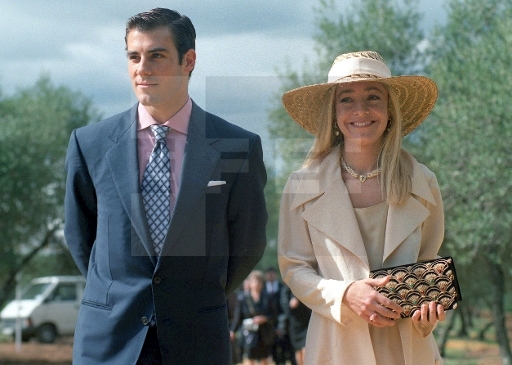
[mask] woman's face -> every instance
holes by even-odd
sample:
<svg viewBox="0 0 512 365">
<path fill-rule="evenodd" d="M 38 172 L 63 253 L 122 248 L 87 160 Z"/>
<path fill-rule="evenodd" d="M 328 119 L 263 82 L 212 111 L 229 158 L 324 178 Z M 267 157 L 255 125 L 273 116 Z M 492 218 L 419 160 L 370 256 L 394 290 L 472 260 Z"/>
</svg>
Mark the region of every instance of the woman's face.
<svg viewBox="0 0 512 365">
<path fill-rule="evenodd" d="M 336 119 L 340 130 L 344 137 L 344 141 L 345 145 L 356 144 L 362 147 L 377 144 L 380 146 L 381 141 L 388 124 L 388 91 L 384 85 L 375 81 L 364 81 L 355 83 L 339 84 L 336 90 L 335 106 L 336 110 Z"/>
<path fill-rule="evenodd" d="M 252 276 L 249 280 L 250 289 L 255 292 L 261 292 L 262 288 L 263 290 L 263 285 L 261 281 L 256 277 Z"/>
</svg>

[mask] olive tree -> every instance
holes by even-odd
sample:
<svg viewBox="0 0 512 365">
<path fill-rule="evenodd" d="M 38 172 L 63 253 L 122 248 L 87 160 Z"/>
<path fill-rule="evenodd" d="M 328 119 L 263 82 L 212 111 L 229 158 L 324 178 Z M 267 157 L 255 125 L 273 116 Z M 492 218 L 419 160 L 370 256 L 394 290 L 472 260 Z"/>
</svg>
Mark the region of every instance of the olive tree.
<svg viewBox="0 0 512 365">
<path fill-rule="evenodd" d="M 431 42 L 429 73 L 439 87 L 439 99 L 429 123 L 425 123 L 422 134 L 418 137 L 420 147 L 417 151 L 437 174 L 445 203 L 446 231 L 445 251 L 455 255 L 466 276 L 464 283 L 470 298 L 480 297 L 490 307 L 502 358 L 504 364 L 512 364 L 512 358 L 505 323 L 505 312 L 504 303 L 507 287 L 505 283 L 511 272 L 512 254 L 512 193 L 512 133 L 510 91 L 512 76 L 509 69 L 512 61 L 512 0 L 489 0 L 484 2 L 476 0 L 450 0 L 449 5 L 448 20 L 446 25 L 438 29 Z"/>
<path fill-rule="evenodd" d="M 82 95 L 67 88 L 54 86 L 48 77 L 43 76 L 33 86 L 19 90 L 12 95 L 0 97 L 0 242 L 0 307 L 14 287 L 16 275 L 35 257 L 51 245 L 54 252 L 63 252 L 62 241 L 63 206 L 65 179 L 64 160 L 70 134 L 72 129 L 99 119 L 89 100 Z M 71 257 L 66 253 L 58 263 L 64 263 Z M 75 270 L 70 261 L 67 270 Z"/>
</svg>

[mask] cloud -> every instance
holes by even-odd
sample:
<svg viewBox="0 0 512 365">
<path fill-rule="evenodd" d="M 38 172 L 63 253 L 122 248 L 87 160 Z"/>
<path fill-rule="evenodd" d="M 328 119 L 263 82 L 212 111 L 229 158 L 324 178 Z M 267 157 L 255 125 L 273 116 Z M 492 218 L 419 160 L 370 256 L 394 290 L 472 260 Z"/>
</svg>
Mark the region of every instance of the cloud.
<svg viewBox="0 0 512 365">
<path fill-rule="evenodd" d="M 98 0 L 78 1 L 56 0 L 25 0 L 21 1 L 4 1 L 0 7 L 0 32 L 3 36 L 3 53 L 0 84 L 3 93 L 8 94 L 18 88 L 33 85 L 42 73 L 49 74 L 54 84 L 67 86 L 92 98 L 94 104 L 106 117 L 128 108 L 136 102 L 127 76 L 124 43 L 125 22 L 132 15 L 158 6 L 171 7 L 190 17 L 196 28 L 198 61 L 190 86 L 191 95 L 202 106 L 228 120 L 264 135 L 267 114 L 281 83 L 274 75 L 284 70 L 285 61 L 294 69 L 301 69 L 305 58 L 315 59 L 312 37 L 315 31 L 313 7 L 320 2 L 308 0 L 287 0 L 271 1 L 249 0 L 204 0 L 200 1 L 182 0 L 169 1 L 153 0 Z M 419 6 L 425 17 L 424 25 L 430 27 L 444 17 L 443 0 L 419 0 Z M 352 0 L 342 2 L 343 9 L 347 9 Z"/>
<path fill-rule="evenodd" d="M 82 90 L 88 95 L 98 95 L 97 89 L 106 87 L 110 83 L 117 86 L 127 81 L 123 41 L 125 22 L 133 14 L 163 5 L 161 1 L 108 1 L 92 0 L 85 2 L 70 2 L 63 0 L 25 0 L 21 2 L 5 2 L 0 13 L 0 32 L 10 35 L 4 38 L 4 46 L 8 51 L 4 56 L 0 81 L 3 89 L 8 92 L 20 87 L 31 85 L 43 73 L 49 73 L 54 82 Z M 187 1 L 173 1 L 172 6 L 192 19 L 197 29 L 199 62 L 198 73 L 205 75 L 271 74 L 275 69 L 274 62 L 279 63 L 284 51 L 292 49 L 293 38 L 302 37 L 309 39 L 312 25 L 309 19 L 311 8 L 308 1 L 283 0 L 276 2 L 263 3 L 259 1 L 207 0 L 197 2 Z M 115 96 L 109 92 L 103 92 L 99 103 Z"/>
</svg>

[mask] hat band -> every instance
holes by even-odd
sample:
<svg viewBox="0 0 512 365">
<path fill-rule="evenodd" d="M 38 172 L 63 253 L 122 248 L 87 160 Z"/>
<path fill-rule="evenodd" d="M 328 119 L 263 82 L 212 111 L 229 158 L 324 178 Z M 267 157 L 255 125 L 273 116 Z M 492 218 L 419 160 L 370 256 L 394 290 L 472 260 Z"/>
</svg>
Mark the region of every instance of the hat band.
<svg viewBox="0 0 512 365">
<path fill-rule="evenodd" d="M 387 78 L 391 77 L 391 73 L 388 67 L 383 63 L 374 59 L 354 57 L 335 63 L 329 72 L 327 83 L 334 83 L 340 80 L 351 76 L 352 75 L 365 74 L 380 78 Z"/>
</svg>

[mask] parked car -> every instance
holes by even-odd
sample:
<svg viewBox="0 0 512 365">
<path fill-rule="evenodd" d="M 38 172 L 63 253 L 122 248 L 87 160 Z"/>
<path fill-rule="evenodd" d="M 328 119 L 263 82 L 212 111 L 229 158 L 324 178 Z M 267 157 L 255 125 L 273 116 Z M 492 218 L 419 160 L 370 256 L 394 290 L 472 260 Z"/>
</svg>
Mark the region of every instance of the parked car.
<svg viewBox="0 0 512 365">
<path fill-rule="evenodd" d="M 22 340 L 27 341 L 35 337 L 42 343 L 53 343 L 59 335 L 73 335 L 85 285 L 85 279 L 81 276 L 51 276 L 32 279 L 30 286 L 21 294 L 21 300 L 14 300 L 8 303 L 0 313 L 0 324 L 1 332 L 5 335 L 15 335 L 16 321 L 20 321 L 21 327 Z"/>
</svg>

